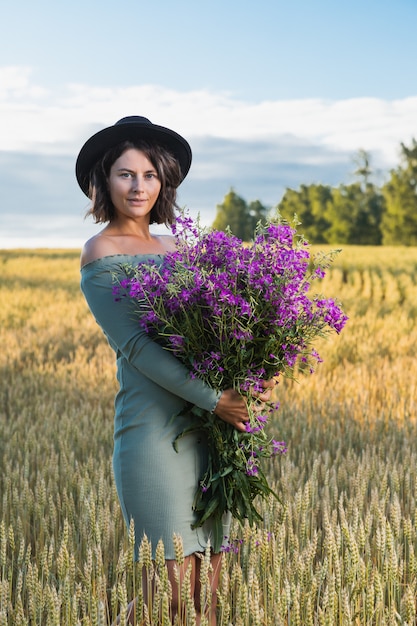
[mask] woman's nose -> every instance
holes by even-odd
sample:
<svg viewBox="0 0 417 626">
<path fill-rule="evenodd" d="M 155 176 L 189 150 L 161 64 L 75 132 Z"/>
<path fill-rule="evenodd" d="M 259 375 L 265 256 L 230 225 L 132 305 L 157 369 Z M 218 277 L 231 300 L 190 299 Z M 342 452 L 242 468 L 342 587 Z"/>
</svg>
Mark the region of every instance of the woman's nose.
<svg viewBox="0 0 417 626">
<path fill-rule="evenodd" d="M 137 192 L 139 193 L 143 191 L 143 179 L 139 176 L 134 176 L 132 179 L 132 189 Z"/>
</svg>

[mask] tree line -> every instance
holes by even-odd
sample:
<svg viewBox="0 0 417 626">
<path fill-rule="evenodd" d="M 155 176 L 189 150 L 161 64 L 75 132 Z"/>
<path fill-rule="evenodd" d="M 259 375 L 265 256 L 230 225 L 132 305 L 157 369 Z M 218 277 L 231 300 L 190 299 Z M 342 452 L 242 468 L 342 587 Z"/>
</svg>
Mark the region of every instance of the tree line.
<svg viewBox="0 0 417 626">
<path fill-rule="evenodd" d="M 381 187 L 372 182 L 374 172 L 371 166 L 369 154 L 364 150 L 359 151 L 356 158 L 355 182 L 334 187 L 320 184 L 301 185 L 298 190 L 287 188 L 279 204 L 275 207 L 284 218 L 291 221 L 295 214 L 301 223 L 300 231 L 310 243 L 348 244 L 365 245 L 417 245 L 417 141 L 413 138 L 409 147 L 401 142 L 400 161 L 398 166 L 390 171 L 388 180 Z M 257 200 L 248 203 L 231 188 L 218 208 L 212 228 L 224 231 L 228 226 L 234 235 L 247 242 L 252 238 L 255 226 L 259 221 L 268 218 L 273 211 Z"/>
</svg>

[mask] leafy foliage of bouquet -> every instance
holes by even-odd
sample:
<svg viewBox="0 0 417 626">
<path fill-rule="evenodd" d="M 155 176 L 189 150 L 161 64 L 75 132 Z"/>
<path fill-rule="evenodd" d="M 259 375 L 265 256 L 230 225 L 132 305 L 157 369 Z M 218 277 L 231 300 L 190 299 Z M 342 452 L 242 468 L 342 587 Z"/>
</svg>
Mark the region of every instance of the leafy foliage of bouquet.
<svg viewBox="0 0 417 626">
<path fill-rule="evenodd" d="M 232 387 L 245 397 L 250 417 L 245 434 L 241 433 L 215 415 L 195 407 L 186 407 L 197 415 L 196 429 L 207 431 L 209 450 L 208 466 L 196 493 L 194 507 L 198 517 L 196 527 L 211 518 L 220 530 L 223 512 L 228 511 L 241 522 L 247 518 L 251 524 L 261 518 L 253 500 L 258 496 L 265 498 L 272 493 L 262 466 L 262 460 L 286 451 L 285 443 L 270 438 L 266 432 L 267 419 L 276 406 L 269 404 L 266 411 L 260 414 L 252 409 L 251 389 L 260 390 L 260 380 L 283 376 L 293 376 L 296 368 L 311 371 L 320 357 L 312 347 L 313 340 L 332 330 L 341 331 L 347 319 L 338 304 L 332 299 L 309 295 L 311 282 L 324 276 L 324 269 L 330 264 L 333 254 L 317 259 L 311 257 L 308 245 L 292 226 L 278 218 L 256 228 L 253 242 L 247 245 L 230 233 L 202 229 L 187 216 L 181 215 L 173 228 L 178 248 L 165 256 L 161 265 L 151 263 L 132 268 L 133 276 L 121 286 L 137 305 L 138 321 L 154 339 L 170 350 L 189 368 L 191 376 L 200 378 L 217 391 Z M 214 548 L 220 549 L 222 538 L 220 531 L 214 538 Z"/>
</svg>

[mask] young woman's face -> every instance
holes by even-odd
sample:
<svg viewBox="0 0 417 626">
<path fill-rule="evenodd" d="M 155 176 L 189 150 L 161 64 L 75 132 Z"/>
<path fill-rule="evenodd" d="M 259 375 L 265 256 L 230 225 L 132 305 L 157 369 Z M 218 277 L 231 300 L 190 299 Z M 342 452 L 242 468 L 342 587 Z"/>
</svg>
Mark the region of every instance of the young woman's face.
<svg viewBox="0 0 417 626">
<path fill-rule="evenodd" d="M 118 217 L 123 216 L 134 218 L 146 217 L 149 219 L 150 213 L 157 200 L 161 187 L 161 183 L 155 168 L 143 152 L 137 149 L 132 148 L 126 150 L 112 165 L 108 179 L 110 196 Z"/>
</svg>

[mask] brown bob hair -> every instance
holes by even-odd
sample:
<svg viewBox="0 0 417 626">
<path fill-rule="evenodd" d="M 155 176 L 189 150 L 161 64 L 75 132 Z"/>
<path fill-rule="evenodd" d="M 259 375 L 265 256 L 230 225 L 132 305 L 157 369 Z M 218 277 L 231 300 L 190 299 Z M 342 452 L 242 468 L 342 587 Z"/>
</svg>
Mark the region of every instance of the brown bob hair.
<svg viewBox="0 0 417 626">
<path fill-rule="evenodd" d="M 175 208 L 179 208 L 176 202 L 177 194 L 177 188 L 182 180 L 180 165 L 177 159 L 163 146 L 144 140 L 126 140 L 111 148 L 103 155 L 92 169 L 90 174 L 89 195 L 91 199 L 91 205 L 86 216 L 91 215 L 96 223 L 102 223 L 111 222 L 115 217 L 115 208 L 111 200 L 108 188 L 108 179 L 112 165 L 127 149 L 137 149 L 144 153 L 155 169 L 161 184 L 161 189 L 157 200 L 150 214 L 150 223 L 163 224 L 167 226 L 173 223 L 175 219 Z"/>
</svg>

